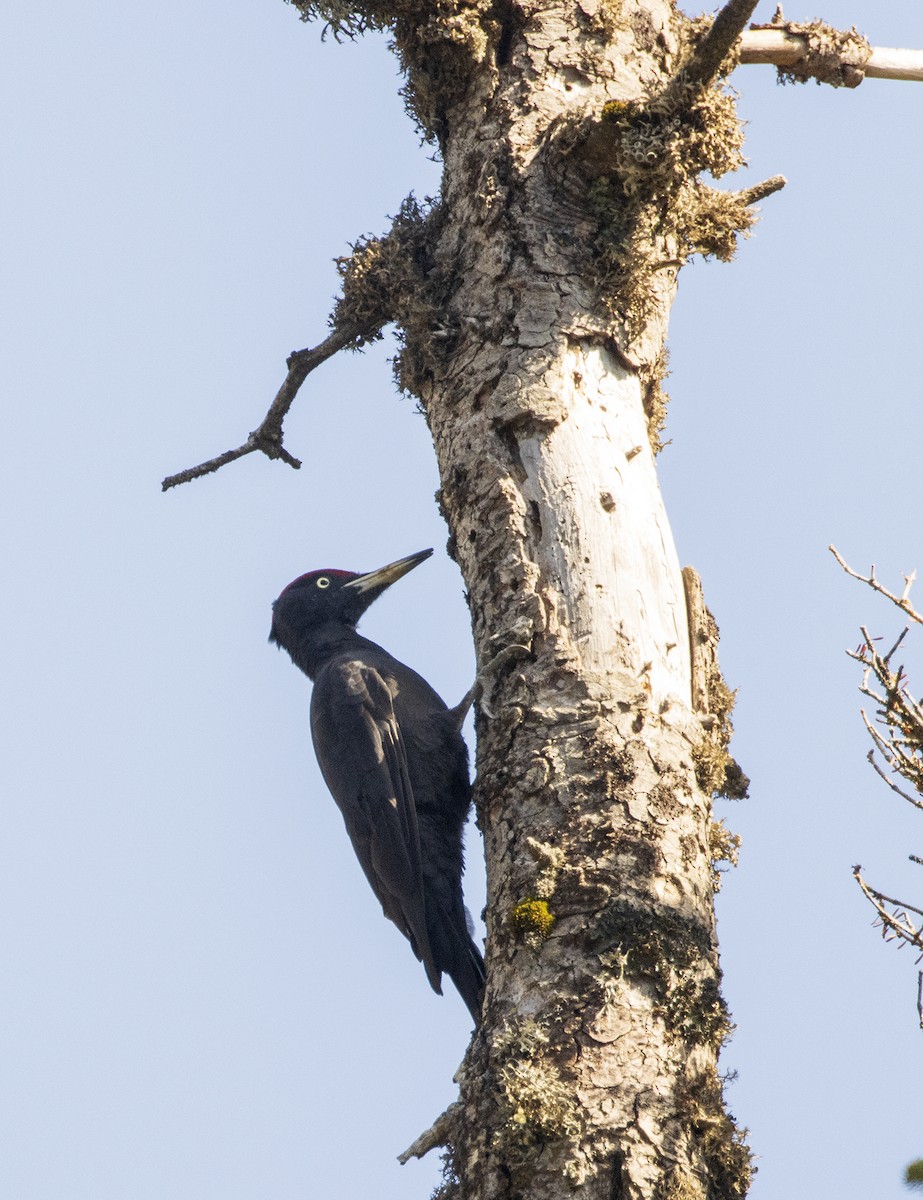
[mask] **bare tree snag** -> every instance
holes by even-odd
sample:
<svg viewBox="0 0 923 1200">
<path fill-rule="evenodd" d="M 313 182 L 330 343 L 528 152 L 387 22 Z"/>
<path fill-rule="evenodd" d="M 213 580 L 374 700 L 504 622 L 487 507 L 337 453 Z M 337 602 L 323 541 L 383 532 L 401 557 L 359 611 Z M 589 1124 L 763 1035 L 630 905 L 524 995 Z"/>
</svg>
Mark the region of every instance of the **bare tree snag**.
<svg viewBox="0 0 923 1200">
<path fill-rule="evenodd" d="M 855 30 L 839 31 L 821 22 L 799 23 L 785 21 L 780 5 L 771 24 L 742 28 L 756 6 L 756 0 L 728 0 L 667 90 L 675 95 L 707 86 L 733 58 L 743 64 L 775 64 L 783 81 L 804 82 L 811 78 L 836 86 L 856 87 L 866 77 L 923 82 L 923 51 L 872 46 Z M 380 336 L 383 326 L 400 319 L 398 312 L 387 307 L 366 324 L 344 325 L 341 303 L 331 322 L 334 332 L 316 348 L 292 352 L 288 360 L 288 374 L 265 418 L 242 445 L 163 479 L 162 491 L 214 472 L 233 461 L 257 451 L 299 469 L 301 464 L 283 445 L 282 423 L 308 373 L 338 350 L 349 347 L 356 349 Z M 316 3 L 287 0 L 301 10 L 306 19 L 317 17 L 327 22 L 336 35 L 355 36 L 365 30 L 391 28 L 403 6 L 371 3 L 352 9 L 346 2 Z M 785 185 L 785 177 L 778 175 L 748 189 L 715 200 L 716 207 L 737 208 L 738 218 L 732 230 L 744 233 L 753 219 L 746 210 Z M 663 417 L 659 378 L 654 378 L 646 404 L 655 443 Z M 591 0 L 577 7 L 584 20 L 604 25 L 613 19 L 606 9 L 607 0 Z M 708 238 L 690 239 L 689 250 L 729 257 L 726 239 L 715 245 Z M 500 47 L 518 18 L 516 0 L 508 0 L 508 20 L 500 25 Z M 601 139 L 590 130 L 585 147 L 589 159 Z M 628 105 L 617 100 L 606 115 L 628 110 Z M 466 30 L 480 53 L 482 35 Z M 657 152 L 652 142 L 645 152 L 652 162 Z M 665 360 L 662 354 L 654 368 L 661 373 Z M 361 249 L 387 242 L 370 239 Z M 662 266 L 676 265 L 680 260 L 663 260 Z M 382 300 L 387 289 L 379 289 L 377 298 Z M 339 264 L 352 264 L 352 259 L 339 259 Z M 405 58 L 404 65 L 409 71 L 413 64 Z"/>
</svg>

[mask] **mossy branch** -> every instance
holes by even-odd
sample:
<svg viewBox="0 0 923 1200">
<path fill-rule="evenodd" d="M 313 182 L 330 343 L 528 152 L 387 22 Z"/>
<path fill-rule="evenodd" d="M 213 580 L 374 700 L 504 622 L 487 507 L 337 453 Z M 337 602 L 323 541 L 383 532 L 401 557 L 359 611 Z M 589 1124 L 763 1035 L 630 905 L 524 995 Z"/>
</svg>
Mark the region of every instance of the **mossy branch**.
<svg viewBox="0 0 923 1200">
<path fill-rule="evenodd" d="M 459 1102 L 454 1102 L 434 1121 L 432 1126 L 423 1133 L 404 1151 L 398 1157 L 398 1162 L 404 1166 L 413 1158 L 421 1159 L 433 1149 L 451 1144 L 454 1124 L 461 1116 L 461 1106 Z"/>
<path fill-rule="evenodd" d="M 761 201 L 785 187 L 788 181 L 784 175 L 774 175 L 764 181 L 735 193 L 735 198 L 743 205 L 748 207 Z"/>
<path fill-rule="evenodd" d="M 732 50 L 756 7 L 757 0 L 729 0 L 719 12 L 707 32 L 684 65 L 677 82 L 697 90 L 703 90 L 717 77 L 724 62 Z"/>
</svg>

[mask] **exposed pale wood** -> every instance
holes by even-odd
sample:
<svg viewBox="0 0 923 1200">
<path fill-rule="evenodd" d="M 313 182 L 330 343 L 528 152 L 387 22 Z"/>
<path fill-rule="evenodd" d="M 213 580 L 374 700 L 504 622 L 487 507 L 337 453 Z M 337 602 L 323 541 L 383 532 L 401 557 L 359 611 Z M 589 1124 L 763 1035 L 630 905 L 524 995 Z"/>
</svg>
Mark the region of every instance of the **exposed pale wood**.
<svg viewBox="0 0 923 1200">
<path fill-rule="evenodd" d="M 547 565 L 541 592 L 548 619 L 566 635 L 580 657 L 584 673 L 602 681 L 616 667 L 631 675 L 664 713 L 671 706 L 687 712 L 691 699 L 688 630 L 679 565 L 654 466 L 637 374 L 628 370 L 599 345 L 575 343 L 567 347 L 546 380 L 566 406 L 567 418 L 551 430 L 537 430 L 519 439 L 519 452 L 526 474 L 521 487 L 541 523 Z"/>
</svg>

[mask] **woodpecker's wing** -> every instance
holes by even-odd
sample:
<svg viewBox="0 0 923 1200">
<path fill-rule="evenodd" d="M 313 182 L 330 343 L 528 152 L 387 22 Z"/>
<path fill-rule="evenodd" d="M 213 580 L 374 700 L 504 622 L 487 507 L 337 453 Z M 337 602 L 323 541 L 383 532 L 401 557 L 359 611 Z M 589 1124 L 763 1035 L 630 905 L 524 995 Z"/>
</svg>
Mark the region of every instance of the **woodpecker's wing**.
<svg viewBox="0 0 923 1200">
<path fill-rule="evenodd" d="M 311 705 L 312 737 L 323 776 L 341 811 L 357 857 L 385 913 L 410 941 L 417 958 L 423 961 L 431 985 L 439 993 L 441 974 L 434 961 L 427 928 L 417 819 L 404 742 L 392 703 L 398 687 L 392 675 L 358 659 L 344 656 L 323 666 L 316 677 Z"/>
</svg>

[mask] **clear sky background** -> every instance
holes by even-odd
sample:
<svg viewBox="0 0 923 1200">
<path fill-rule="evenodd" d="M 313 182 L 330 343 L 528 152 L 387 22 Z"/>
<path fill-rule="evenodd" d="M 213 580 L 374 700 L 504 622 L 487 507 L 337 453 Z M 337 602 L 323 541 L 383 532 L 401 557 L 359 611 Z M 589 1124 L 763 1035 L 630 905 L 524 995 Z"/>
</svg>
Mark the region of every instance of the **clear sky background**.
<svg viewBox="0 0 923 1200">
<path fill-rule="evenodd" d="M 434 194 L 440 173 L 402 112 L 394 63 L 379 37 L 339 46 L 279 1 L 164 0 L 153 6 L 89 0 L 72 5 L 8 4 L 0 16 L 2 137 L 4 569 L 1 648 L 3 821 L 0 867 L 0 1196 L 5 1200 L 423 1200 L 440 1177 L 436 1156 L 401 1169 L 394 1159 L 453 1098 L 452 1075 L 465 1050 L 470 1020 L 451 987 L 440 1000 L 367 889 L 310 750 L 307 681 L 266 640 L 272 599 L 295 574 L 324 565 L 366 570 L 430 545 L 437 554 L 372 609 L 362 629 L 425 674 L 450 703 L 471 683 L 473 658 L 462 588 L 432 496 L 438 482 L 424 422 L 391 384 L 387 345 L 332 361 L 311 377 L 286 428 L 300 472 L 255 456 L 164 496 L 160 478 L 240 442 L 264 414 L 292 349 L 320 341 L 337 283 L 332 261 L 361 233 L 384 231 L 406 193 Z M 913 958 L 881 943 L 849 870 L 858 861 L 882 890 L 920 901 L 923 875 L 905 856 L 923 851 L 922 822 L 866 766 L 855 665 L 844 656 L 863 620 L 886 637 L 900 630 L 896 612 L 838 571 L 826 543 L 893 584 L 923 561 L 920 533 L 923 85 L 869 80 L 856 91 L 777 86 L 770 67 L 738 70 L 751 167 L 731 187 L 783 172 L 790 180 L 732 266 L 698 263 L 683 273 L 672 329 L 671 415 L 660 470 L 681 559 L 698 568 L 722 633 L 722 663 L 739 696 L 735 753 L 752 778 L 751 800 L 722 808 L 745 848 L 719 899 L 726 992 L 739 1027 L 724 1064 L 739 1073 L 729 1097 L 759 1159 L 755 1200 L 902 1197 L 902 1167 L 923 1152 L 921 1057 Z M 875 44 L 923 47 L 923 10 L 917 0 L 829 0 L 789 15 L 858 25 Z M 470 838 L 468 898 L 477 911 L 484 895 L 478 844 Z M 923 689 L 919 635 L 910 682 Z"/>
</svg>

